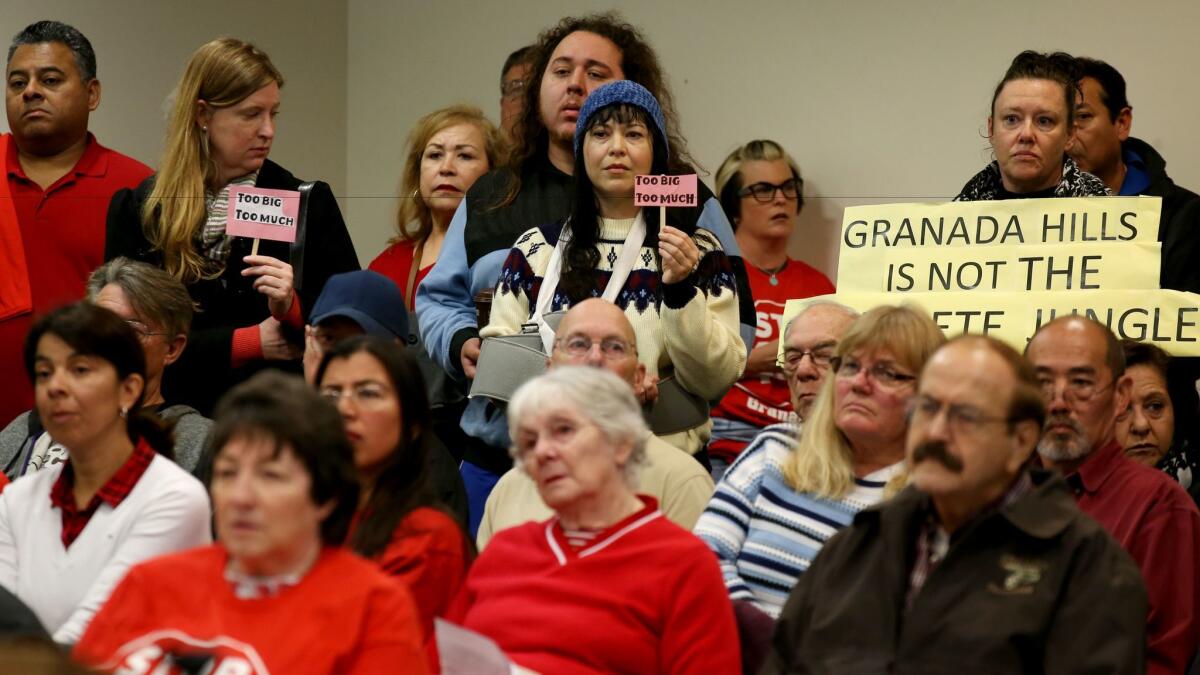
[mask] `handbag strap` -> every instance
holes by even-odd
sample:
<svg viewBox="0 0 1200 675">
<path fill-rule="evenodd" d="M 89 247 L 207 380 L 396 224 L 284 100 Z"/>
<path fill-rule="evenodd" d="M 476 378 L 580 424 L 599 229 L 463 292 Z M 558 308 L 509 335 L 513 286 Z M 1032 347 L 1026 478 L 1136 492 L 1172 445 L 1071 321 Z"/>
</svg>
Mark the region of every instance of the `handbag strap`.
<svg viewBox="0 0 1200 675">
<path fill-rule="evenodd" d="M 295 241 L 290 244 L 289 251 L 289 262 L 293 269 L 293 288 L 297 293 L 301 292 L 304 278 L 304 263 L 307 233 L 307 217 L 308 205 L 315 182 L 302 182 L 297 189 L 300 194 L 300 198 Z"/>
<path fill-rule="evenodd" d="M 410 313 L 415 311 L 414 293 L 418 272 L 421 265 L 423 253 L 423 249 L 425 241 L 421 240 L 416 246 L 414 252 L 412 262 L 406 284 L 404 299 L 406 306 Z"/>
<path fill-rule="evenodd" d="M 544 316 L 549 310 L 560 279 L 563 252 L 570 238 L 570 220 L 564 224 L 554 249 L 537 298 L 533 317 L 541 336 L 544 350 L 547 355 L 551 353 L 554 340 L 554 331 L 545 321 Z M 647 227 L 640 209 L 625 239 L 622 250 L 615 263 L 611 274 L 602 296 L 605 300 L 615 303 L 616 299 L 627 280 L 637 259 L 645 239 Z"/>
</svg>

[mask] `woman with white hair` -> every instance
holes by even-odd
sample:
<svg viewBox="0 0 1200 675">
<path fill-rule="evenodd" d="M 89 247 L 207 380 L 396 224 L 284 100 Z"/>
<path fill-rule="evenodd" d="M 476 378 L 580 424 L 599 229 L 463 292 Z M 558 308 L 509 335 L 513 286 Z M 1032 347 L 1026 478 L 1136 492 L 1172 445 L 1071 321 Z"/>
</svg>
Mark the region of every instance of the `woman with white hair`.
<svg viewBox="0 0 1200 675">
<path fill-rule="evenodd" d="M 544 502 L 557 514 L 546 522 L 527 524 L 498 533 L 475 563 L 446 618 L 494 639 L 515 664 L 540 672 L 708 673 L 740 671 L 738 641 L 733 614 L 715 559 L 700 541 L 662 516 L 654 499 L 633 491 L 649 433 L 631 388 L 614 374 L 599 368 L 567 366 L 555 369 L 523 385 L 509 402 L 508 415 L 514 461 L 532 477 Z M 530 630 L 536 625 L 553 626 L 553 630 Z"/>
</svg>

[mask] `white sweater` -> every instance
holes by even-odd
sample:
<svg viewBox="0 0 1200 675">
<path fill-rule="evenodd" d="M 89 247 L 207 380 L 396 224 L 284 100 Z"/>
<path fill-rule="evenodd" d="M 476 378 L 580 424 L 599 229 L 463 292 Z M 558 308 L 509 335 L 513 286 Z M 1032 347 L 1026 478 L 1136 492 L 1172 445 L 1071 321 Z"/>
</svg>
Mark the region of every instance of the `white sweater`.
<svg viewBox="0 0 1200 675">
<path fill-rule="evenodd" d="M 50 493 L 63 468 L 63 463 L 22 477 L 0 492 L 0 583 L 30 607 L 58 643 L 68 644 L 78 641 L 92 618 L 131 565 L 167 553 L 211 543 L 209 499 L 202 484 L 171 461 L 156 455 L 128 496 L 115 509 L 103 501 L 71 547 L 63 549 L 61 510 L 51 504 Z"/>
</svg>

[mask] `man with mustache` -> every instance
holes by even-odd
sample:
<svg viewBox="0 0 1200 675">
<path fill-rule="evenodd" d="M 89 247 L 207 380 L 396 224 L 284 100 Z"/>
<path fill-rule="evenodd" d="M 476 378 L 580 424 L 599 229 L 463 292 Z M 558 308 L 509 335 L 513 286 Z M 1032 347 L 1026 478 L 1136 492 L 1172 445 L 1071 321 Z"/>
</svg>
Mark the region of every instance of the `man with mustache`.
<svg viewBox="0 0 1200 675">
<path fill-rule="evenodd" d="M 6 180 L 0 182 L 0 382 L 8 383 L 0 394 L 0 425 L 5 425 L 18 414 L 32 407 L 32 393 L 21 358 L 21 348 L 34 316 L 83 297 L 88 275 L 104 262 L 105 217 L 112 194 L 122 188 L 135 187 L 152 172 L 139 162 L 100 145 L 88 129 L 89 114 L 100 105 L 101 86 L 96 76 L 96 57 L 90 42 L 76 28 L 54 21 L 38 21 L 16 34 L 8 50 L 6 76 L 6 112 L 11 134 L 0 136 L 0 156 L 6 163 Z"/>
<path fill-rule="evenodd" d="M 920 672 L 925 673 L 1039 672 L 1052 673 L 1143 673 L 1146 593 L 1135 565 L 1098 523 L 1081 513 L 1060 475 L 1030 467 L 1045 413 L 1033 368 L 1013 348 L 992 338 L 965 335 L 948 342 L 929 359 L 920 377 L 906 441 L 912 484 L 893 499 L 858 513 L 853 524 L 828 542 L 796 586 L 780 618 L 764 673 Z"/>
<path fill-rule="evenodd" d="M 1141 570 L 1148 591 L 1149 611 L 1147 622 L 1147 673 L 1184 673 L 1195 656 L 1200 639 L 1200 560 L 1200 512 L 1184 490 L 1165 474 L 1128 459 L 1114 437 L 1115 416 L 1130 404 L 1130 379 L 1124 375 L 1124 356 L 1118 340 L 1106 326 L 1085 317 L 1066 315 L 1040 327 L 1025 350 L 1034 367 L 1047 409 L 1047 419 L 1038 451 L 1044 465 L 1060 470 L 1073 490 L 1080 509 L 1100 522 L 1135 560 Z"/>
<path fill-rule="evenodd" d="M 667 141 L 675 170 L 693 163 L 678 129 L 676 109 L 657 55 L 638 30 L 614 13 L 565 18 L 540 35 L 534 47 L 524 107 L 516 126 L 516 144 L 510 166 L 488 172 L 472 186 L 453 217 L 437 262 L 417 291 L 416 307 L 423 343 L 435 362 L 456 378 L 473 379 L 480 352 L 479 330 L 486 322 L 477 312 L 475 297 L 494 291 L 502 266 L 516 240 L 530 227 L 556 222 L 569 215 L 574 197 L 574 137 L 580 109 L 592 90 L 609 81 L 626 79 L 645 86 L 660 104 L 670 132 Z M 480 396 L 470 400 L 462 419 L 462 428 L 468 438 L 462 469 L 471 507 L 470 532 L 475 533 L 488 494 L 502 474 L 512 466 L 506 420 L 501 410 Z M 745 269 L 731 227 L 714 195 L 701 183 L 696 207 L 687 210 L 686 221 L 716 234 L 736 276 L 742 338 L 750 349 L 757 321 Z M 693 439 L 702 448 L 707 437 Z"/>
</svg>

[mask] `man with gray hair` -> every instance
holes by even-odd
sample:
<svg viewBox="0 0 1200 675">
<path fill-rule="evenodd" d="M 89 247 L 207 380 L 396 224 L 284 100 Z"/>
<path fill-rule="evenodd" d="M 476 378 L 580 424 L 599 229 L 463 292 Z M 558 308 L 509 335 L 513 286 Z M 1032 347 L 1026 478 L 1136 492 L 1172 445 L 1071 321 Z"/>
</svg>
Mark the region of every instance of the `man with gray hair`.
<svg viewBox="0 0 1200 675">
<path fill-rule="evenodd" d="M 183 468 L 195 472 L 213 423 L 193 408 L 182 404 L 171 405 L 164 398 L 162 391 L 163 374 L 166 367 L 178 360 L 185 349 L 194 311 L 193 302 L 182 283 L 158 267 L 124 258 L 116 258 L 95 270 L 87 281 L 87 297 L 90 302 L 113 312 L 125 320 L 138 336 L 146 357 L 146 377 L 142 406 L 155 412 L 163 420 L 173 424 L 175 461 Z M 0 468 L 12 479 L 66 460 L 66 450 L 45 432 L 33 409 L 21 414 L 0 432 Z"/>
<path fill-rule="evenodd" d="M 88 274 L 103 262 L 106 214 L 111 195 L 121 188 L 134 188 L 153 172 L 148 166 L 102 146 L 88 130 L 89 116 L 100 104 L 101 86 L 96 74 L 96 56 L 89 41 L 77 29 L 56 21 L 38 21 L 16 34 L 8 50 L 6 76 L 6 111 L 11 134 L 0 136 L 0 155 L 5 161 L 7 178 L 0 186 L 0 260 L 5 260 L 0 287 L 0 381 L 7 384 L 0 393 L 0 425 L 32 406 L 31 388 L 17 384 L 28 381 L 21 359 L 22 346 L 33 316 L 82 297 Z"/>
<path fill-rule="evenodd" d="M 655 386 L 647 381 L 645 366 L 638 361 L 636 335 L 624 312 L 614 304 L 594 297 L 573 306 L 561 320 L 548 364 L 551 369 L 566 365 L 585 365 L 609 370 L 628 383 L 639 400 L 644 397 L 645 388 Z M 708 502 L 713 490 L 713 480 L 698 462 L 681 450 L 652 435 L 646 442 L 646 460 L 640 471 L 637 490 L 656 498 L 667 518 L 689 531 Z M 547 519 L 552 513 L 539 496 L 536 485 L 524 471 L 514 468 L 503 475 L 487 500 L 476 539 L 481 551 L 496 532 L 530 521 Z"/>
</svg>

